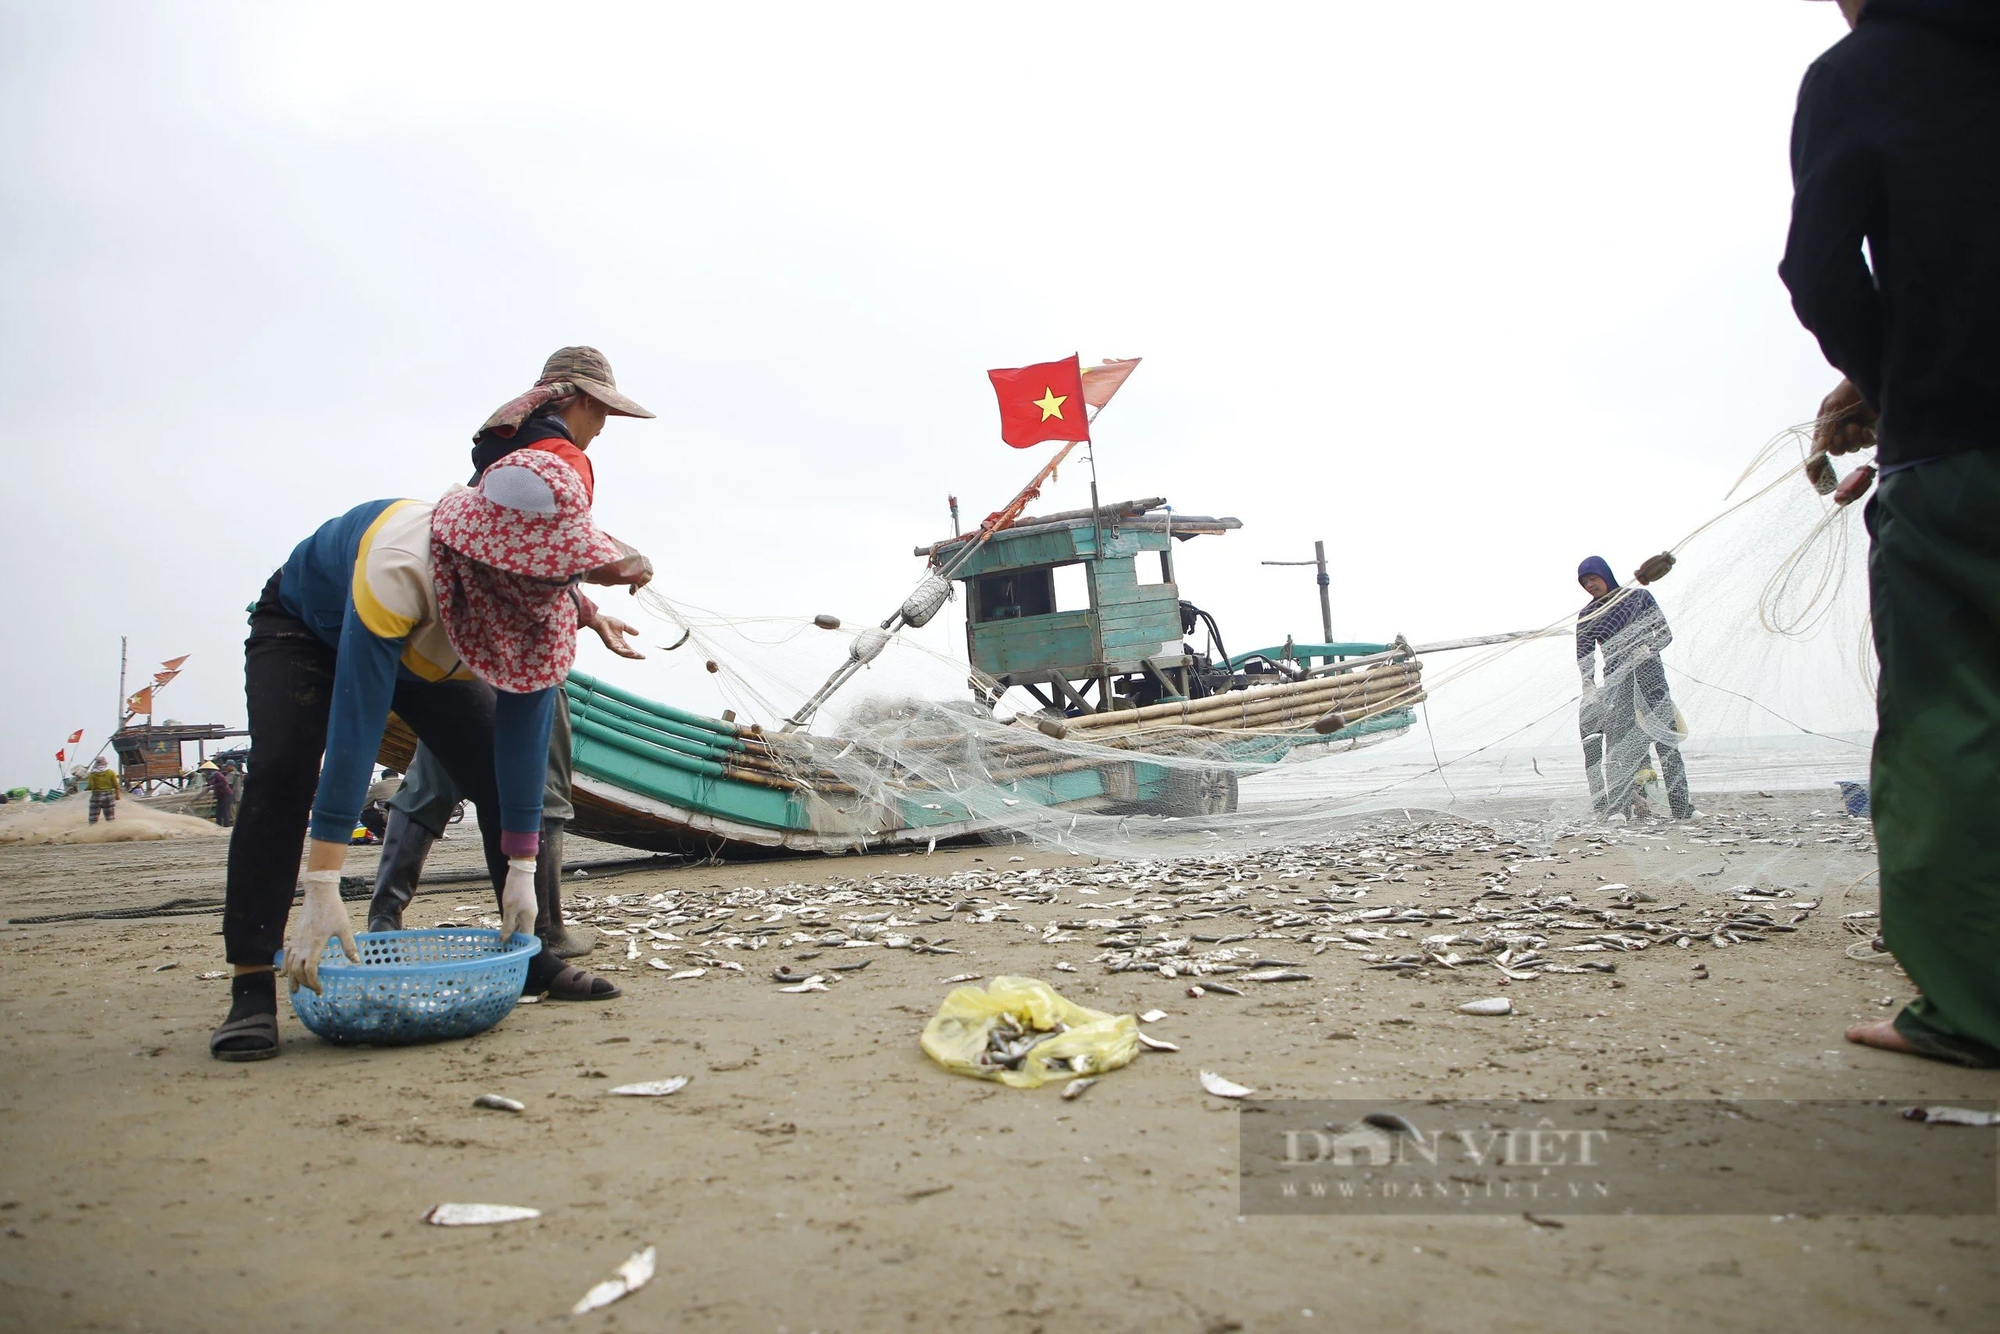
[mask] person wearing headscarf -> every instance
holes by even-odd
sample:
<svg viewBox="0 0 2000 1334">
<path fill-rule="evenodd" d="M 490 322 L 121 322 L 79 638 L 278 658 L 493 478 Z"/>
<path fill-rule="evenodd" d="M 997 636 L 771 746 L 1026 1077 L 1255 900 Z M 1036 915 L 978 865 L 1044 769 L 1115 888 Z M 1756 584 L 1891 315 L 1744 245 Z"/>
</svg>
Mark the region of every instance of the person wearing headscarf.
<svg viewBox="0 0 2000 1334">
<path fill-rule="evenodd" d="M 595 527 L 582 481 L 565 461 L 547 452 L 524 451 L 435 502 L 373 500 L 329 521 L 298 545 L 253 606 L 245 662 L 252 763 L 229 853 L 224 920 L 226 954 L 234 969 L 231 1012 L 211 1036 L 212 1055 L 235 1062 L 278 1054 L 274 956 L 282 943 L 287 981 L 318 990 L 318 958 L 331 937 L 355 960 L 354 932 L 339 893 L 341 871 L 391 709 L 423 740 L 475 807 L 504 937 L 531 931 L 536 916 L 534 872 L 540 837 L 544 772 L 555 698 L 574 658 L 580 599 L 574 582 L 621 559 L 620 547 Z M 609 999 L 619 993 L 612 984 L 539 951 L 530 961 L 524 992 L 571 1000 Z M 296 871 L 309 832 L 306 870 Z M 295 879 L 304 903 L 291 909 Z"/>
<path fill-rule="evenodd" d="M 104 757 L 100 756 L 94 760 L 85 782 L 89 795 L 88 823 L 95 825 L 101 816 L 106 822 L 116 821 L 116 803 L 121 798 L 117 774 L 110 769 Z"/>
<path fill-rule="evenodd" d="M 1575 650 L 1582 687 L 1580 722 L 1594 806 L 1600 816 L 1629 814 L 1634 806 L 1638 774 L 1647 765 L 1649 749 L 1657 751 L 1673 818 L 1688 819 L 1693 810 L 1684 764 L 1679 752 L 1674 708 L 1659 654 L 1673 639 L 1664 615 L 1650 591 L 1641 587 L 1620 587 L 1607 562 L 1595 555 L 1581 562 L 1576 577 L 1591 599 L 1576 617 Z M 1602 682 L 1597 676 L 1602 657 Z"/>
<path fill-rule="evenodd" d="M 587 496 L 594 504 L 594 470 L 586 452 L 612 416 L 650 418 L 655 415 L 619 391 L 609 362 L 595 347 L 575 346 L 560 349 L 549 357 L 535 385 L 490 414 L 473 438 L 473 485 L 493 465 L 523 449 L 547 452 L 567 462 L 580 476 Z M 375 886 L 368 913 L 370 931 L 398 929 L 430 853 L 463 796 L 429 750 L 419 745 L 401 790 L 389 804 Z M 572 742 L 567 698 L 558 690 L 550 743 L 536 881 L 538 906 L 536 931 L 546 950 L 560 957 L 582 957 L 595 946 L 594 932 L 565 925 L 561 905 L 563 837 L 572 816 Z M 597 609 L 584 619 L 612 652 L 631 659 L 643 656 L 624 638 L 637 633 L 636 628 Z M 628 548 L 612 579 L 636 589 L 651 581 L 652 567 L 643 555 Z"/>
<path fill-rule="evenodd" d="M 1834 495 L 1852 501 L 1881 473 L 1865 512 L 1872 633 L 1879 669 L 1869 799 L 1878 847 L 1882 941 L 1921 993 L 1893 1017 L 1848 1028 L 1850 1042 L 1984 1068 L 2000 1067 L 2000 856 L 1991 831 L 2000 796 L 2000 485 L 2000 39 L 2000 3 L 1975 0 L 1840 0 L 1850 31 L 1812 63 L 1800 85 L 1790 147 L 1795 195 L 1780 273 L 1799 319 L 1843 378 L 1822 404 L 1813 439 L 1817 452 L 1838 455 L 1873 446 L 1874 461 L 1855 469 Z"/>
</svg>

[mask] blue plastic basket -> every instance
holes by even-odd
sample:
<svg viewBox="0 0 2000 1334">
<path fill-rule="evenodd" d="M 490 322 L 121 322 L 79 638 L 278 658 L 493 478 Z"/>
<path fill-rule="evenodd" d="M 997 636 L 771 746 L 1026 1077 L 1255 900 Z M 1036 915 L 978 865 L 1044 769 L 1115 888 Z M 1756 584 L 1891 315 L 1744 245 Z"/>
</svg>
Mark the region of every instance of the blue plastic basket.
<svg viewBox="0 0 2000 1334">
<path fill-rule="evenodd" d="M 349 962 L 336 939 L 330 939 L 319 964 L 320 994 L 303 987 L 290 995 L 296 1016 L 307 1029 L 328 1041 L 346 1044 L 397 1045 L 466 1037 L 488 1030 L 506 1016 L 521 996 L 530 958 L 542 949 L 538 937 L 518 934 L 505 946 L 496 930 L 469 928 L 362 933 L 355 936 L 361 963 Z M 282 950 L 275 961 L 283 968 Z"/>
</svg>

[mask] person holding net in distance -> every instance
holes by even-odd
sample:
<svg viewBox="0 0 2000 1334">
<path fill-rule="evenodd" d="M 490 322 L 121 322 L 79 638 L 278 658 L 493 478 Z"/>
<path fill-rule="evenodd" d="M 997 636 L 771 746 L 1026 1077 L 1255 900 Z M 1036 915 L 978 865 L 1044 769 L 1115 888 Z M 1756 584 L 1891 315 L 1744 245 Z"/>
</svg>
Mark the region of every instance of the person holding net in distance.
<svg viewBox="0 0 2000 1334">
<path fill-rule="evenodd" d="M 1637 787 L 1639 775 L 1656 749 L 1673 819 L 1688 819 L 1694 814 L 1684 765 L 1678 747 L 1676 716 L 1659 653 L 1673 641 L 1665 616 L 1650 591 L 1639 587 L 1620 587 L 1607 562 L 1593 555 L 1580 564 L 1577 579 L 1592 600 L 1578 613 L 1575 643 L 1582 690 L 1579 720 L 1594 808 L 1600 817 L 1630 816 L 1645 805 Z M 1598 659 L 1602 655 L 1603 683 L 1598 682 Z"/>
<path fill-rule="evenodd" d="M 1853 1026 L 1845 1036 L 1855 1043 L 1979 1067 L 2000 1067 L 2000 848 L 1992 828 L 2000 800 L 2000 445 L 2000 4 L 1981 0 L 1840 0 L 1852 31 L 1811 65 L 1799 90 L 1791 147 L 1795 195 L 1781 273 L 1799 319 L 1844 378 L 1822 405 L 1813 440 L 1819 456 L 1875 446 L 1875 462 L 1855 469 L 1833 494 L 1839 504 L 1857 499 L 1881 470 L 1868 506 L 1870 609 L 1880 679 L 1869 794 L 1879 853 L 1882 940 L 1922 994 L 1892 1018 Z"/>
<path fill-rule="evenodd" d="M 350 959 L 359 961 L 351 922 L 340 897 L 341 870 L 391 709 L 423 740 L 475 807 L 504 937 L 531 931 L 537 915 L 535 878 L 547 753 L 556 697 L 574 659 L 581 598 L 575 582 L 615 568 L 624 552 L 594 525 L 583 482 L 566 462 L 550 453 L 523 451 L 484 471 L 477 488 L 456 487 L 437 503 L 377 499 L 330 520 L 293 550 L 253 607 L 246 649 L 246 689 L 252 765 L 229 851 L 223 924 L 227 956 L 234 969 L 231 1010 L 210 1038 L 212 1055 L 233 1062 L 278 1055 L 274 954 L 283 943 L 287 980 L 318 990 L 318 958 L 333 936 Z M 531 959 L 523 992 L 579 1001 L 616 997 L 615 986 L 542 951 Z M 308 829 L 311 840 L 303 875 L 297 869 Z M 302 907 L 292 911 L 294 882 L 303 892 Z"/>
<path fill-rule="evenodd" d="M 550 355 L 536 384 L 495 411 L 473 437 L 473 485 L 487 469 L 523 449 L 551 454 L 569 464 L 581 480 L 587 501 L 594 504 L 594 468 L 586 452 L 612 416 L 650 418 L 654 415 L 618 390 L 608 360 L 596 348 L 572 345 Z M 367 912 L 370 932 L 399 929 L 433 846 L 442 835 L 463 795 L 428 747 L 419 744 L 402 787 L 389 802 L 374 894 Z M 558 689 L 550 739 L 536 877 L 537 912 L 535 932 L 548 952 L 560 958 L 579 958 L 594 949 L 595 932 L 565 924 L 561 901 L 564 832 L 572 814 L 572 733 L 566 695 Z M 592 628 L 611 651 L 628 659 L 643 657 L 625 638 L 637 628 L 593 606 L 579 612 L 579 622 Z M 627 548 L 618 581 L 637 589 L 650 581 L 654 570 L 646 557 Z"/>
</svg>

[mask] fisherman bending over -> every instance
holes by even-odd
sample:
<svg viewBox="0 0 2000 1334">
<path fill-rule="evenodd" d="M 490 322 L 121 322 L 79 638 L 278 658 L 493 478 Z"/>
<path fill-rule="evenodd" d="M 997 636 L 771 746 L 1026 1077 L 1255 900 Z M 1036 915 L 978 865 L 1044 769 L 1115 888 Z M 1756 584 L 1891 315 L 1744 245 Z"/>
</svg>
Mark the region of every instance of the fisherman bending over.
<svg viewBox="0 0 2000 1334">
<path fill-rule="evenodd" d="M 1575 645 L 1583 692 L 1579 718 L 1594 808 L 1601 817 L 1631 813 L 1637 801 L 1637 774 L 1647 765 L 1649 748 L 1656 748 L 1673 818 L 1686 819 L 1693 814 L 1685 768 L 1679 753 L 1675 711 L 1658 653 L 1673 642 L 1671 632 L 1654 596 L 1644 588 L 1620 588 L 1607 562 L 1593 555 L 1578 566 L 1578 581 L 1592 599 L 1578 614 Z M 1602 685 L 1597 680 L 1599 652 L 1603 661 Z"/>
<path fill-rule="evenodd" d="M 567 463 L 548 453 L 525 452 L 486 472 L 477 488 L 456 487 L 440 501 L 376 500 L 329 521 L 297 547 L 254 605 L 246 648 L 246 687 L 253 766 L 230 847 L 224 921 L 227 956 L 235 967 L 230 1014 L 211 1036 L 211 1053 L 224 1060 L 262 1060 L 278 1054 L 274 955 L 282 941 L 290 983 L 318 989 L 318 959 L 331 936 L 358 962 L 353 931 L 339 892 L 341 870 L 391 709 L 424 741 L 474 804 L 505 936 L 530 931 L 536 916 L 534 876 L 542 813 L 542 783 L 555 698 L 574 658 L 578 610 L 573 582 L 586 575 L 604 582 L 621 549 L 594 526 L 582 481 Z M 614 985 L 540 952 L 530 960 L 523 993 L 581 1000 L 615 997 Z M 311 842 L 303 876 L 297 870 L 310 815 Z M 297 914 L 290 910 L 295 878 L 304 896 Z"/>
<path fill-rule="evenodd" d="M 593 347 L 563 347 L 549 357 L 535 386 L 494 412 L 473 438 L 473 485 L 493 465 L 523 449 L 550 453 L 570 464 L 582 481 L 586 498 L 594 504 L 594 470 L 586 452 L 612 415 L 649 418 L 655 415 L 618 391 L 607 359 Z M 419 745 L 401 789 L 390 802 L 374 894 L 369 907 L 369 931 L 399 929 L 430 852 L 462 796 L 426 747 Z M 536 878 L 537 910 L 535 933 L 556 957 L 581 957 L 595 946 L 594 932 L 566 927 L 561 908 L 563 833 L 572 816 L 572 732 L 566 695 L 559 689 L 550 740 Z M 613 652 L 630 659 L 643 657 L 625 640 L 636 628 L 593 607 L 579 616 Z M 636 589 L 651 580 L 652 566 L 631 549 L 624 581 Z"/>
</svg>

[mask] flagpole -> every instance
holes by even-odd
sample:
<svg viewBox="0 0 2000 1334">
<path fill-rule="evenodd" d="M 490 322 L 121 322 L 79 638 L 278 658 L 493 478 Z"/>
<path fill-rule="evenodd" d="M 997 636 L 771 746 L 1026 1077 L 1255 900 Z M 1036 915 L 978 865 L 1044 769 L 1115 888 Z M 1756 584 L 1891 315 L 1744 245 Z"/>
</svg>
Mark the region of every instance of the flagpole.
<svg viewBox="0 0 2000 1334">
<path fill-rule="evenodd" d="M 1092 506 L 1094 560 L 1101 562 L 1104 558 L 1098 483 L 1094 459 L 1094 439 L 1087 442 L 1087 457 L 1091 473 L 1090 489 Z M 1086 407 L 1086 428 L 1095 422 L 1096 413 Z"/>
</svg>

